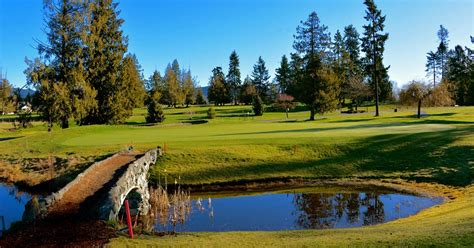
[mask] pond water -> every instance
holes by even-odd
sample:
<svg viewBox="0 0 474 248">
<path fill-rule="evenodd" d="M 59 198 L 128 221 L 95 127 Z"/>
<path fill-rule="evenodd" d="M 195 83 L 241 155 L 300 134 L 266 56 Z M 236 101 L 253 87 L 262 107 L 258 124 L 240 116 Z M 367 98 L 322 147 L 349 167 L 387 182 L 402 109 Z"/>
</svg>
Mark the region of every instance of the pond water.
<svg viewBox="0 0 474 248">
<path fill-rule="evenodd" d="M 4 228 L 9 229 L 12 223 L 17 221 L 21 221 L 22 219 L 25 208 L 25 206 L 31 198 L 31 195 L 20 191 L 14 186 L 7 185 L 3 184 L 0 184 L 0 232 L 2 232 Z M 3 221 L 1 220 L 3 216 Z"/>
<path fill-rule="evenodd" d="M 347 228 L 373 225 L 386 222 L 416 214 L 423 209 L 442 203 L 443 199 L 439 198 L 426 197 L 397 193 L 368 191 L 347 193 L 330 193 L 312 192 L 306 189 L 290 192 L 270 192 L 253 195 L 245 195 L 225 197 L 217 197 L 213 195 L 199 199 L 191 200 L 188 214 L 185 221 L 176 226 L 176 232 L 195 232 L 208 231 L 212 232 L 231 231 L 257 231 L 293 230 L 312 229 Z M 155 224 L 155 231 L 169 231 L 174 229 L 170 222 L 165 224 L 157 220 Z"/>
</svg>

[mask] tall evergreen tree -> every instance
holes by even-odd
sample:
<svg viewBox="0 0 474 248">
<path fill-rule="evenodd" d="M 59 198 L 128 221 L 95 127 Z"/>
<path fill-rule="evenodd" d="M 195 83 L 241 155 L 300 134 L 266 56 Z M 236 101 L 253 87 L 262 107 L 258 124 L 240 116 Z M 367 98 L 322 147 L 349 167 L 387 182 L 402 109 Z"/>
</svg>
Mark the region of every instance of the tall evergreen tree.
<svg viewBox="0 0 474 248">
<path fill-rule="evenodd" d="M 186 107 L 187 107 L 195 102 L 195 81 L 193 78 L 190 70 L 188 70 L 184 73 L 183 80 L 183 84 L 182 91 L 185 99 L 184 100 L 185 105 L 186 103 Z"/>
<path fill-rule="evenodd" d="M 334 36 L 334 39 L 332 44 L 333 46 L 333 51 L 332 53 L 336 62 L 339 61 L 339 62 L 343 60 L 342 59 L 345 53 L 347 53 L 344 42 L 343 37 L 339 30 L 337 30 Z"/>
<path fill-rule="evenodd" d="M 2 76 L 2 75 L 0 70 L 0 115 L 6 114 L 7 112 L 8 107 L 11 101 L 11 97 L 13 92 L 13 88 L 12 86 L 7 79 Z"/>
<path fill-rule="evenodd" d="M 438 39 L 440 43 L 437 49 L 437 55 L 439 67 L 441 74 L 441 81 L 445 78 L 447 70 L 447 67 L 449 55 L 449 33 L 447 29 L 442 25 L 440 25 L 440 29 L 437 33 Z"/>
<path fill-rule="evenodd" d="M 280 67 L 276 69 L 276 73 L 275 78 L 279 86 L 279 92 L 282 93 L 288 93 L 289 88 L 291 83 L 291 71 L 289 63 L 287 57 L 283 55 L 280 63 Z"/>
<path fill-rule="evenodd" d="M 159 91 L 162 97 L 165 90 L 165 85 L 162 77 L 159 71 L 155 70 L 149 78 L 146 83 L 146 87 L 145 87 L 148 92 L 151 92 L 153 89 Z"/>
<path fill-rule="evenodd" d="M 123 91 L 124 112 L 125 115 L 123 119 L 131 116 L 133 109 L 137 107 L 142 107 L 144 103 L 146 93 L 145 91 L 143 79 L 141 76 L 140 69 L 141 68 L 135 55 L 129 54 L 123 60 L 120 74 L 119 78 L 122 85 Z M 122 119 L 121 117 L 117 119 Z"/>
<path fill-rule="evenodd" d="M 174 73 L 178 79 L 179 80 L 181 80 L 182 76 L 182 71 L 180 70 L 180 66 L 178 60 L 176 59 L 175 58 L 172 62 L 171 67 Z"/>
<path fill-rule="evenodd" d="M 265 62 L 260 56 L 258 59 L 257 63 L 254 65 L 252 75 L 252 80 L 258 93 L 264 101 L 267 100 L 267 96 L 269 88 L 269 83 L 270 76 L 267 68 L 266 67 Z"/>
<path fill-rule="evenodd" d="M 200 86 L 197 90 L 196 97 L 196 104 L 201 105 L 205 104 L 207 103 L 205 98 L 204 97 L 202 90 L 202 89 Z"/>
<path fill-rule="evenodd" d="M 180 87 L 178 76 L 175 69 L 170 65 L 168 65 L 166 69 L 165 76 L 164 75 L 165 88 L 164 97 L 166 98 L 166 102 L 168 106 L 172 106 L 176 107 L 179 101 Z"/>
<path fill-rule="evenodd" d="M 241 76 L 239 67 L 240 61 L 239 63 L 239 58 L 235 50 L 231 53 L 229 60 L 229 69 L 226 80 L 229 86 L 230 90 L 230 95 L 235 105 L 237 105 L 237 102 L 239 91 L 241 84 Z"/>
<path fill-rule="evenodd" d="M 377 7 L 373 0 L 365 0 L 364 3 L 367 7 L 365 19 L 368 23 L 363 26 L 364 30 L 364 36 L 362 39 L 362 49 L 365 53 L 365 71 L 370 78 L 369 83 L 374 92 L 376 103 L 376 116 L 379 116 L 379 106 L 380 96 L 382 88 L 381 85 L 386 85 L 391 83 L 388 80 L 387 72 L 389 67 L 385 67 L 383 64 L 383 59 L 384 45 L 388 37 L 388 33 L 383 33 L 385 25 L 384 24 L 386 16 L 382 15 L 382 12 Z"/>
<path fill-rule="evenodd" d="M 240 101 L 246 105 L 248 105 L 252 103 L 253 99 L 257 93 L 257 91 L 254 84 L 253 83 L 252 79 L 248 76 L 246 76 L 246 77 L 241 88 L 240 97 Z"/>
<path fill-rule="evenodd" d="M 334 36 L 333 45 L 332 44 L 333 51 L 332 53 L 334 61 L 333 62 L 333 69 L 336 74 L 339 77 L 341 90 L 339 92 L 339 97 L 338 95 L 339 103 L 342 106 L 344 103 L 346 98 L 348 98 L 349 80 L 354 68 L 351 65 L 350 57 L 348 52 L 347 52 L 342 34 L 338 30 Z"/>
<path fill-rule="evenodd" d="M 454 85 L 455 100 L 457 104 L 462 105 L 474 105 L 474 57 L 472 51 L 468 48 L 464 49 L 459 45 L 457 45 L 454 50 L 448 61 L 448 67 L 447 77 L 450 83 Z"/>
<path fill-rule="evenodd" d="M 435 87 L 437 82 L 437 79 L 440 75 L 440 70 L 438 67 L 438 61 L 439 61 L 438 57 L 438 53 L 430 51 L 430 52 L 427 53 L 427 57 L 426 68 L 427 77 L 432 77 L 433 79 L 433 87 Z"/>
<path fill-rule="evenodd" d="M 123 122 L 127 115 L 122 114 L 127 106 L 123 101 L 127 101 L 126 95 L 122 92 L 126 90 L 119 78 L 123 59 L 127 49 L 127 39 L 123 34 L 121 27 L 124 21 L 118 17 L 118 13 L 117 9 L 118 3 L 113 2 L 113 0 L 92 0 L 89 6 L 90 14 L 90 21 L 88 31 L 85 39 L 86 49 L 86 65 L 88 72 L 87 80 L 97 92 L 97 98 L 98 108 L 89 114 L 88 121 L 92 123 L 105 123 L 110 124 Z"/>
<path fill-rule="evenodd" d="M 58 122 L 63 129 L 69 127 L 69 119 L 74 117 L 78 123 L 82 123 L 87 113 L 97 106 L 94 100 L 96 92 L 86 83 L 85 76 L 86 72 L 83 63 L 83 38 L 86 28 L 85 17 L 87 13 L 81 1 L 64 0 L 52 1 L 46 1 L 44 6 L 46 25 L 45 31 L 47 41 L 38 43 L 38 51 L 43 61 L 36 59 L 35 62 L 27 60 L 28 68 L 25 72 L 29 82 L 35 86 L 40 93 L 38 94 L 42 107 L 44 119 L 48 121 L 49 127 L 51 129 L 53 122 Z M 56 106 L 52 103 L 61 104 L 61 106 Z"/>
<path fill-rule="evenodd" d="M 290 70 L 290 83 L 288 87 L 287 92 L 291 95 L 296 96 L 298 93 L 298 89 L 300 81 L 301 83 L 301 78 L 303 74 L 303 68 L 304 62 L 302 58 L 297 54 L 299 53 L 291 53 L 290 56 L 290 60 L 289 64 Z"/>
<path fill-rule="evenodd" d="M 313 11 L 305 22 L 301 21 L 301 25 L 297 27 L 297 32 L 294 36 L 295 41 L 294 42 L 293 47 L 302 57 L 306 57 L 308 59 L 317 55 L 323 60 L 327 61 L 329 57 L 331 42 L 331 38 L 330 34 L 327 30 L 327 26 L 321 24 L 318 15 Z"/>
<path fill-rule="evenodd" d="M 349 25 L 344 28 L 344 46 L 349 55 L 351 63 L 354 65 L 354 70 L 358 70 L 358 71 L 362 70 L 362 64 L 360 56 L 360 44 L 359 39 L 360 41 L 359 34 L 356 29 L 353 25 Z"/>
<path fill-rule="evenodd" d="M 351 99 L 353 105 L 355 104 L 356 111 L 363 97 L 367 98 L 368 94 L 366 84 L 365 86 L 363 71 L 364 71 L 363 64 L 360 57 L 360 41 L 359 34 L 357 30 L 353 25 L 349 25 L 344 28 L 344 49 L 347 54 L 348 59 L 344 57 L 344 61 L 346 61 L 344 69 L 344 79 L 341 83 L 341 98 L 343 99 L 347 98 Z"/>
<path fill-rule="evenodd" d="M 228 88 L 226 87 L 225 76 L 223 72 L 221 67 L 215 67 L 212 71 L 213 76 L 211 76 L 209 84 L 208 99 L 211 103 L 212 100 L 216 106 L 225 104 L 229 100 L 228 95 Z"/>
<path fill-rule="evenodd" d="M 297 32 L 293 46 L 298 54 L 292 56 L 292 63 L 295 73 L 295 83 L 292 92 L 296 99 L 306 104 L 310 110 L 310 120 L 314 120 L 315 113 L 323 114 L 337 107 L 339 91 L 339 79 L 332 69 L 330 64 L 332 60 L 330 54 L 331 41 L 329 32 L 327 30 L 327 26 L 321 24 L 316 12 L 312 12 L 306 21 L 301 23 L 297 28 Z"/>
<path fill-rule="evenodd" d="M 147 101 L 147 107 L 148 113 L 146 117 L 146 122 L 149 123 L 160 123 L 164 121 L 165 119 L 164 111 L 163 110 L 160 103 L 160 99 L 162 95 L 160 91 L 160 83 L 157 79 L 152 83 L 151 87 Z M 155 73 L 153 74 L 157 76 Z"/>
</svg>

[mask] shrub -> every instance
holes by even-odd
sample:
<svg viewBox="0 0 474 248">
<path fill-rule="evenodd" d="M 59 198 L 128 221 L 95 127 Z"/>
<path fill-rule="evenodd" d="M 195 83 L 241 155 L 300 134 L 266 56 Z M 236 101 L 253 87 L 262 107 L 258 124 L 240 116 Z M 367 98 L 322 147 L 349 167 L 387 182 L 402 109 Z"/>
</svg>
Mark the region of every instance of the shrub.
<svg viewBox="0 0 474 248">
<path fill-rule="evenodd" d="M 255 116 L 262 116 L 264 111 L 263 101 L 262 100 L 259 95 L 256 95 L 253 100 L 253 109 Z"/>
<path fill-rule="evenodd" d="M 164 121 L 165 119 L 164 111 L 163 110 L 159 102 L 153 99 L 151 99 L 148 104 L 148 114 L 146 117 L 146 122 L 149 123 L 160 123 Z"/>
<path fill-rule="evenodd" d="M 216 117 L 216 113 L 214 108 L 212 107 L 210 107 L 207 111 L 207 118 L 210 119 L 214 119 Z"/>
<path fill-rule="evenodd" d="M 17 125 L 15 120 L 14 119 L 13 126 L 16 128 L 28 128 L 33 126 L 31 122 L 32 118 L 31 115 L 31 111 L 27 110 L 21 110 L 17 112 L 18 118 L 18 125 Z"/>
</svg>

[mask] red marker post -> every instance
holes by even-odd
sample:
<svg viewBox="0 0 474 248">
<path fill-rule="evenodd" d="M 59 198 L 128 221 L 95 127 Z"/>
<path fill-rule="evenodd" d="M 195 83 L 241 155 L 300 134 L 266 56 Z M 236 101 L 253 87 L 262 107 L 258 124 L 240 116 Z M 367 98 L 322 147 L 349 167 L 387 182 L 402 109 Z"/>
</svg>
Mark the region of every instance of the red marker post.
<svg viewBox="0 0 474 248">
<path fill-rule="evenodd" d="M 125 208 L 126 212 L 127 220 L 128 229 L 130 237 L 133 239 L 133 233 L 131 217 L 130 212 L 128 200 L 125 200 Z"/>
</svg>

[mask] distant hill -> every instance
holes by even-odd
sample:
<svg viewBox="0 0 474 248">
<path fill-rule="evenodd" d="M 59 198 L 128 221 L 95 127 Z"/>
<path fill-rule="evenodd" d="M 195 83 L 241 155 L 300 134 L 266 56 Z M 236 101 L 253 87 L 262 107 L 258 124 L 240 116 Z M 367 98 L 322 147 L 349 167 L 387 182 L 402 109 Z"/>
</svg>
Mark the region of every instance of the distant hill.
<svg viewBox="0 0 474 248">
<path fill-rule="evenodd" d="M 205 86 L 203 87 L 199 87 L 198 89 L 200 88 L 202 91 L 203 95 L 207 102 L 208 98 L 208 92 L 209 86 Z"/>
<path fill-rule="evenodd" d="M 14 88 L 13 91 L 16 92 L 19 90 L 20 90 L 20 97 L 23 98 L 27 97 L 28 93 L 30 96 L 34 96 L 32 95 L 35 94 L 35 91 L 30 89 L 24 89 Z"/>
</svg>

